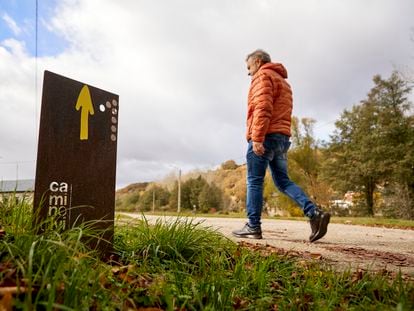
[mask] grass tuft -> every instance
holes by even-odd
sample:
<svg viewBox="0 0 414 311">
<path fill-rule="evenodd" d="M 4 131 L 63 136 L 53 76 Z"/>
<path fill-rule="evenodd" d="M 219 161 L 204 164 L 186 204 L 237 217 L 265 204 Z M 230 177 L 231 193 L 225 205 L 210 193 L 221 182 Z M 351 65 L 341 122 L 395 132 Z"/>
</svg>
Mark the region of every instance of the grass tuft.
<svg viewBox="0 0 414 311">
<path fill-rule="evenodd" d="M 184 263 L 196 263 L 200 258 L 209 254 L 226 250 L 235 245 L 232 242 L 211 228 L 203 227 L 201 223 L 188 218 L 176 218 L 170 221 L 163 221 L 159 218 L 154 224 L 150 224 L 146 218 L 142 218 L 144 219 L 135 226 L 127 226 L 119 228 L 116 237 L 115 247 L 124 260 L 134 260 L 134 259 L 160 262 L 171 261 L 176 261 Z"/>
</svg>

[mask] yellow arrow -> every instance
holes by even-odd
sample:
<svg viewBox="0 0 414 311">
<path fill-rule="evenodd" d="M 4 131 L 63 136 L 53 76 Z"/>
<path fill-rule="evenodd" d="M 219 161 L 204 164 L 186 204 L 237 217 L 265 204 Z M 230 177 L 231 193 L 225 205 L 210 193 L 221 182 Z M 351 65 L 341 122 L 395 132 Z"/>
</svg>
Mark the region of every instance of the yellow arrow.
<svg viewBox="0 0 414 311">
<path fill-rule="evenodd" d="M 84 85 L 80 91 L 76 105 L 76 110 L 82 109 L 81 110 L 80 135 L 80 140 L 88 140 L 88 128 L 89 114 L 94 116 L 94 110 L 90 94 L 89 89 L 87 85 Z"/>
</svg>

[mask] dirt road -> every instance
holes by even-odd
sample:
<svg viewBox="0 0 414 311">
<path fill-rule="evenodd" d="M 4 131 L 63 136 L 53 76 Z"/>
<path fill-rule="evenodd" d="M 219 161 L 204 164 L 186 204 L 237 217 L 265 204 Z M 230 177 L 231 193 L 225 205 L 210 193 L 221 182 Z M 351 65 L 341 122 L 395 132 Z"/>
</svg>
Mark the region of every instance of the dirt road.
<svg viewBox="0 0 414 311">
<path fill-rule="evenodd" d="M 262 223 L 263 240 L 242 239 L 248 243 L 266 245 L 276 248 L 281 253 L 291 254 L 301 257 L 319 259 L 333 264 L 339 268 L 366 269 L 396 272 L 400 270 L 403 274 L 414 279 L 414 230 L 408 230 L 340 224 L 329 224 L 327 235 L 322 239 L 314 243 L 309 243 L 308 239 L 310 232 L 309 222 L 303 221 L 275 220 L 264 219 Z M 226 218 L 200 218 L 196 217 L 193 221 L 202 222 L 205 226 L 214 228 L 229 238 L 237 242 L 242 240 L 232 236 L 231 232 L 242 227 L 245 221 L 244 219 Z M 174 217 L 166 217 L 146 215 L 147 220 L 152 221 L 161 218 L 166 221 L 171 221 Z M 134 218 L 141 218 L 142 214 L 121 213 Z"/>
</svg>

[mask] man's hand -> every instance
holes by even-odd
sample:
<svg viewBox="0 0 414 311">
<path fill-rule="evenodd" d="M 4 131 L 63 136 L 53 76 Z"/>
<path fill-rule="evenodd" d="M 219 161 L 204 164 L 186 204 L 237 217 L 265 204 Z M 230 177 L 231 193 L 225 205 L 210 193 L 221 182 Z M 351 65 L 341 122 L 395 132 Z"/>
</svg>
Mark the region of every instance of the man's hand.
<svg viewBox="0 0 414 311">
<path fill-rule="evenodd" d="M 253 151 L 256 155 L 261 156 L 265 153 L 265 149 L 262 142 L 254 142 L 252 143 L 253 149 Z"/>
</svg>

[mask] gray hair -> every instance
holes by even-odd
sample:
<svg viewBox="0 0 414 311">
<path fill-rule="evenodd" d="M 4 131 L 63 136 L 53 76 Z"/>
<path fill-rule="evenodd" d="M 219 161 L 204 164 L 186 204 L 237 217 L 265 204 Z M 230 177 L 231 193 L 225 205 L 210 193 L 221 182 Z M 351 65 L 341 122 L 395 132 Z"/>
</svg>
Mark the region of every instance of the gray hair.
<svg viewBox="0 0 414 311">
<path fill-rule="evenodd" d="M 269 54 L 263 50 L 262 49 L 258 49 L 247 55 L 246 60 L 246 61 L 250 58 L 259 59 L 263 64 L 271 62 L 271 59 Z"/>
</svg>

